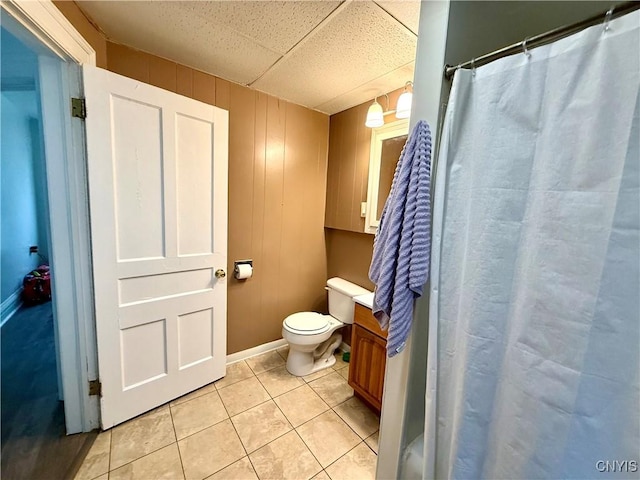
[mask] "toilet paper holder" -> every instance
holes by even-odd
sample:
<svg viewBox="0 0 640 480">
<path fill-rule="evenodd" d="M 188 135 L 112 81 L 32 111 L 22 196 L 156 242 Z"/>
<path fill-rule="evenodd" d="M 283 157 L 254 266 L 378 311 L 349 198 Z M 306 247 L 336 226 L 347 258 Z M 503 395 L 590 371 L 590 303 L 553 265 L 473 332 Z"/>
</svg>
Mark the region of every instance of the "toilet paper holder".
<svg viewBox="0 0 640 480">
<path fill-rule="evenodd" d="M 247 265 L 251 266 L 252 269 L 253 267 L 253 263 L 252 259 L 246 259 L 248 260 L 244 260 L 234 261 L 234 278 L 238 279 L 238 266 L 241 265 Z M 247 279 L 243 279 L 241 280 L 245 280 Z"/>
</svg>

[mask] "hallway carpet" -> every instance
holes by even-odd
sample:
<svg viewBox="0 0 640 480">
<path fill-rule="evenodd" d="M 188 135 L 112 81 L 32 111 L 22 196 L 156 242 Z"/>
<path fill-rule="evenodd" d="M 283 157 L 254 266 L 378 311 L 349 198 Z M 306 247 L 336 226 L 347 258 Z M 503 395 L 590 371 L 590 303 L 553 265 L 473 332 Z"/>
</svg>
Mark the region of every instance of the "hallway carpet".
<svg viewBox="0 0 640 480">
<path fill-rule="evenodd" d="M 1 478 L 16 480 L 25 479 L 35 480 L 44 479 L 50 480 L 73 478 L 75 471 L 96 437 L 96 433 L 65 436 L 63 403 L 58 400 L 56 362 L 51 301 L 45 304 L 29 307 L 23 307 L 0 329 L 1 351 Z"/>
</svg>

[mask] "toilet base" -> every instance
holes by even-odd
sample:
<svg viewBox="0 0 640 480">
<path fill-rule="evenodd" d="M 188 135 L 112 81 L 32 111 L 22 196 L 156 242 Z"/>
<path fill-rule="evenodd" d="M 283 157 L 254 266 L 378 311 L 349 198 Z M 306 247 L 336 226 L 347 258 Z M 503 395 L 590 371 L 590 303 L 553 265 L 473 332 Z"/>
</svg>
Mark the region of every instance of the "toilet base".
<svg viewBox="0 0 640 480">
<path fill-rule="evenodd" d="M 293 375 L 298 376 L 305 376 L 330 367 L 337 363 L 335 358 L 332 354 L 328 358 L 315 360 L 312 352 L 305 352 L 294 350 L 290 348 L 286 364 L 287 371 Z"/>
</svg>

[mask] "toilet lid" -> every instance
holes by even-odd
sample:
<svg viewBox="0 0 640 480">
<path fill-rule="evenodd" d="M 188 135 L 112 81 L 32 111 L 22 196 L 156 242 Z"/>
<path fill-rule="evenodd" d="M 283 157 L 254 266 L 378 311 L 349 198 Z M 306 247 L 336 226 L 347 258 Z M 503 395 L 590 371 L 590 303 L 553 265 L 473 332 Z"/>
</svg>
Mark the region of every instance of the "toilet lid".
<svg viewBox="0 0 640 480">
<path fill-rule="evenodd" d="M 329 326 L 329 322 L 324 315 L 314 312 L 300 312 L 289 316 L 285 319 L 284 324 L 286 328 L 300 334 L 310 334 L 321 333 L 327 330 Z"/>
</svg>

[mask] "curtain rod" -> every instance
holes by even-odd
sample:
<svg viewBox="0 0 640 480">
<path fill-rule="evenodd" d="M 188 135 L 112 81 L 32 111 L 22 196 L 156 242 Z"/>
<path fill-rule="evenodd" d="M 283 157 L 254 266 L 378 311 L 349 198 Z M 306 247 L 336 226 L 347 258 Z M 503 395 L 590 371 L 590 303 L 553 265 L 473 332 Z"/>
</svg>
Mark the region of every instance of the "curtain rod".
<svg viewBox="0 0 640 480">
<path fill-rule="evenodd" d="M 640 2 L 636 1 L 628 1 L 612 7 L 610 10 L 593 16 L 574 24 L 557 28 L 553 30 L 531 37 L 529 37 L 522 41 L 492 52 L 455 66 L 445 65 L 444 72 L 445 79 L 450 79 L 456 71 L 461 68 L 475 68 L 504 57 L 525 51 L 523 50 L 541 46 L 568 36 L 600 22 L 605 22 L 640 8 Z"/>
</svg>

